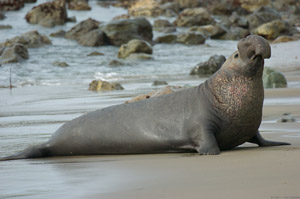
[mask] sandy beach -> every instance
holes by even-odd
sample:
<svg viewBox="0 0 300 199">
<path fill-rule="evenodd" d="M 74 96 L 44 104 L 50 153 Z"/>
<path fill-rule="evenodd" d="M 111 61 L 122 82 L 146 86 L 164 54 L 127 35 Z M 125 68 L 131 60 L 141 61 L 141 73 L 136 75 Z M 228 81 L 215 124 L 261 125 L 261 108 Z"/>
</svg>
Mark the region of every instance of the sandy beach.
<svg viewBox="0 0 300 199">
<path fill-rule="evenodd" d="M 300 44 L 300 40 L 285 43 L 271 44 L 272 54 L 270 59 L 265 60 L 265 65 L 282 73 L 287 79 L 288 88 L 265 89 L 265 96 L 262 122 L 259 130 L 264 138 L 279 141 L 292 143 L 288 146 L 262 148 L 250 143 L 246 143 L 232 150 L 222 151 L 220 155 L 210 156 L 201 156 L 196 153 L 177 153 L 134 155 L 57 157 L 8 161 L 0 161 L 0 199 L 88 199 L 203 199 L 227 198 L 234 199 L 300 199 Z M 187 45 L 179 43 L 169 44 L 164 43 L 153 45 L 153 53 L 149 60 L 119 59 L 118 54 L 119 47 L 110 45 L 95 47 L 88 47 L 80 45 L 75 41 L 63 38 L 51 37 L 52 45 L 29 49 L 30 58 L 24 61 L 0 66 L 0 157 L 11 155 L 30 146 L 46 142 L 58 128 L 66 122 L 91 111 L 122 103 L 138 95 L 147 93 L 165 86 L 152 86 L 153 80 L 165 80 L 170 85 L 186 87 L 196 86 L 204 82 L 208 77 L 189 76 L 191 69 L 199 63 L 207 61 L 212 55 L 224 55 L 227 59 L 237 48 L 237 41 L 229 40 L 208 39 L 202 45 Z M 88 18 L 96 19 L 107 24 L 116 16 L 120 16 L 128 13 L 127 8 L 99 6 L 97 1 L 88 1 L 93 9 L 89 11 L 68 10 L 68 17 L 76 16 L 77 22 L 49 28 L 27 23 L 24 17 L 31 8 L 49 0 L 40 0 L 33 4 L 27 4 L 21 10 L 6 12 L 6 17 L 0 25 L 12 25 L 12 29 L 0 30 L 0 42 L 4 42 L 8 39 L 36 29 L 42 34 L 47 36 L 59 30 L 68 31 L 75 25 Z M 88 90 L 89 83 L 94 79 L 121 83 L 125 90 L 106 92 L 93 92 Z M 69 63 L 69 67 L 59 67 L 52 64 L 57 61 Z M 189 27 L 177 27 L 177 34 L 188 31 Z M 164 33 L 153 30 L 153 41 Z M 286 113 L 294 121 L 280 122 Z M 102 55 L 94 57 L 86 56 L 95 51 Z M 121 61 L 119 66 L 111 66 L 111 62 Z M 154 24 L 155 17 L 148 17 L 150 23 Z M 168 20 L 173 23 L 176 17 L 172 15 Z M 9 90 L 10 83 L 15 87 Z M 166 19 L 165 15 L 159 18 Z"/>
<path fill-rule="evenodd" d="M 133 198 L 164 198 L 168 199 L 175 198 L 236 198 L 300 198 L 300 176 L 299 171 L 300 157 L 300 88 L 287 88 L 285 89 L 270 89 L 265 91 L 266 95 L 262 122 L 260 130 L 266 139 L 290 142 L 291 146 L 260 148 L 252 144 L 247 143 L 233 150 L 225 151 L 216 156 L 200 156 L 195 153 L 190 154 L 186 153 L 139 155 L 107 156 L 65 157 L 60 157 L 31 160 L 24 160 L 1 162 L 0 167 L 1 184 L 0 189 L 0 198 L 100 198 L 120 199 Z M 291 112 L 296 122 L 285 123 L 277 122 L 285 112 Z M 37 135 L 35 141 L 46 140 L 45 136 Z M 51 130 L 57 128 L 57 124 L 52 127 L 48 124 Z M 26 143 L 20 144 L 19 148 L 25 147 Z M 105 96 L 100 99 L 105 103 Z M 119 101 L 127 99 L 118 97 Z M 73 103 L 69 106 L 73 108 Z M 111 95 L 108 99 L 112 99 Z"/>
</svg>

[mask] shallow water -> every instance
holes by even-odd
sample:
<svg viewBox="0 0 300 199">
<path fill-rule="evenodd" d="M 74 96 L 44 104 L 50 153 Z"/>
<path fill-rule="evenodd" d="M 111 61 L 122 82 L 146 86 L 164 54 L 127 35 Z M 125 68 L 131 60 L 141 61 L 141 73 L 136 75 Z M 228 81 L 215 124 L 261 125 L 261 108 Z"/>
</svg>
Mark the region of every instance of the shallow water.
<svg viewBox="0 0 300 199">
<path fill-rule="evenodd" d="M 205 45 L 189 46 L 177 44 L 161 44 L 153 46 L 153 60 L 144 61 L 132 60 L 120 60 L 126 65 L 118 67 L 110 67 L 109 62 L 117 57 L 118 47 L 109 46 L 99 47 L 81 47 L 74 41 L 58 38 L 51 38 L 53 45 L 35 49 L 29 49 L 30 59 L 22 63 L 3 65 L 0 69 L 0 86 L 9 86 L 10 67 L 12 71 L 12 84 L 18 88 L 8 89 L 0 89 L 0 156 L 10 155 L 31 145 L 46 141 L 56 129 L 65 122 L 90 111 L 121 103 L 139 94 L 146 93 L 158 87 L 151 86 L 153 81 L 158 79 L 167 80 L 170 85 L 197 85 L 205 81 L 205 78 L 192 77 L 188 75 L 193 66 L 200 62 L 205 61 L 213 54 L 221 54 L 227 57 L 236 50 L 236 41 L 225 41 L 207 40 Z M 172 159 L 181 158 L 181 154 L 155 155 L 153 156 L 108 156 L 93 158 L 86 157 L 74 158 L 55 158 L 36 160 L 25 160 L 0 162 L 0 198 L 73 198 L 88 194 L 109 192 L 126 188 L 126 184 L 133 180 L 137 181 L 147 174 L 128 168 L 123 168 L 122 164 L 129 161 L 133 158 L 138 161 L 156 159 Z M 6 13 L 7 18 L 0 23 L 13 25 L 12 30 L 0 30 L 0 42 L 31 30 L 37 29 L 40 33 L 48 35 L 60 29 L 68 30 L 75 24 L 71 23 L 53 28 L 45 28 L 35 25 L 26 24 L 24 16 L 31 7 L 46 1 L 42 0 L 35 4 L 28 4 L 20 11 Z M 299 73 L 300 69 L 300 41 L 281 44 L 272 45 L 272 58 L 266 61 L 266 65 L 279 69 L 284 72 Z M 126 10 L 119 8 L 104 8 L 97 6 L 95 1 L 89 1 L 93 7 L 93 11 L 68 11 L 68 16 L 76 16 L 77 23 L 90 17 L 100 21 L 107 22 L 117 15 L 124 14 Z M 100 79 L 120 82 L 126 90 L 109 92 L 92 92 L 87 90 L 89 83 L 95 79 Z M 300 96 L 286 97 L 268 98 L 264 101 L 266 106 L 300 105 Z M 294 128 L 279 128 L 279 132 L 286 132 L 297 139 L 298 120 Z M 55 67 L 51 64 L 56 61 L 66 61 L 70 66 L 66 68 Z M 262 130 L 266 132 L 275 131 L 274 126 L 268 127 L 268 120 L 264 120 Z M 105 56 L 89 57 L 85 56 L 94 51 L 104 52 Z M 300 88 L 300 82 L 296 77 L 295 81 L 289 82 L 289 87 Z M 154 38 L 160 33 L 154 32 Z M 150 175 L 146 176 L 152 180 Z M 152 23 L 154 19 L 149 19 Z"/>
</svg>

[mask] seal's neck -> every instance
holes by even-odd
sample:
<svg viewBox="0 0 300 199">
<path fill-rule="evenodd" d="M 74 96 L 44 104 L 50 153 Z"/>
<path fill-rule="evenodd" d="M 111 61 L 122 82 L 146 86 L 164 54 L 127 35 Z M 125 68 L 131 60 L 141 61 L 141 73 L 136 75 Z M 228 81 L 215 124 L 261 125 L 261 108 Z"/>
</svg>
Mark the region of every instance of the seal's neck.
<svg viewBox="0 0 300 199">
<path fill-rule="evenodd" d="M 264 91 L 263 86 L 262 79 L 260 74 L 250 77 L 243 76 L 233 71 L 223 68 L 222 68 L 213 75 L 213 76 L 206 81 L 205 86 L 207 87 L 209 98 L 216 108 L 217 114 L 229 116 L 230 118 L 237 117 L 245 117 L 245 119 L 249 119 L 247 113 L 252 111 L 256 111 L 257 113 L 256 117 L 262 114 L 262 108 L 264 96 Z"/>
</svg>

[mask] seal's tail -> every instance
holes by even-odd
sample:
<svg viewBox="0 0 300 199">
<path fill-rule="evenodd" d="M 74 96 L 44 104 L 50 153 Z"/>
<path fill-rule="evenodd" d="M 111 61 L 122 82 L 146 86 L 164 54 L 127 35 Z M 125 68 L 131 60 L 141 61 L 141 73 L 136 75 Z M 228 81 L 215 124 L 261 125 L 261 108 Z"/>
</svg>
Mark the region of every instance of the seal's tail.
<svg viewBox="0 0 300 199">
<path fill-rule="evenodd" d="M 0 157 L 0 161 L 15 160 L 22 159 L 26 159 L 37 158 L 46 157 L 50 156 L 50 152 L 48 148 L 43 145 L 40 145 L 36 146 L 30 147 L 21 152 L 17 153 L 17 154 L 1 158 Z"/>
</svg>

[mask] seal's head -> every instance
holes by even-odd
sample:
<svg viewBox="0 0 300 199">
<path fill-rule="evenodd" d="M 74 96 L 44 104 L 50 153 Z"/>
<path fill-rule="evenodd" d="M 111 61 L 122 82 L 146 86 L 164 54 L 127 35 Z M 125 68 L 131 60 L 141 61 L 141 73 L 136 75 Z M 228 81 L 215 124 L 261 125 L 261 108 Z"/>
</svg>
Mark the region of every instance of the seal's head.
<svg viewBox="0 0 300 199">
<path fill-rule="evenodd" d="M 242 75 L 249 77 L 255 76 L 257 74 L 262 74 L 264 63 L 264 59 L 266 58 L 270 58 L 271 54 L 271 49 L 269 43 L 262 37 L 254 35 L 251 35 L 239 41 L 237 46 L 238 50 L 238 51 L 233 54 L 230 58 L 230 60 L 234 62 L 236 66 L 240 66 L 238 67 L 234 67 L 234 70 L 241 74 Z M 257 72 L 260 71 L 260 73 Z"/>
</svg>

